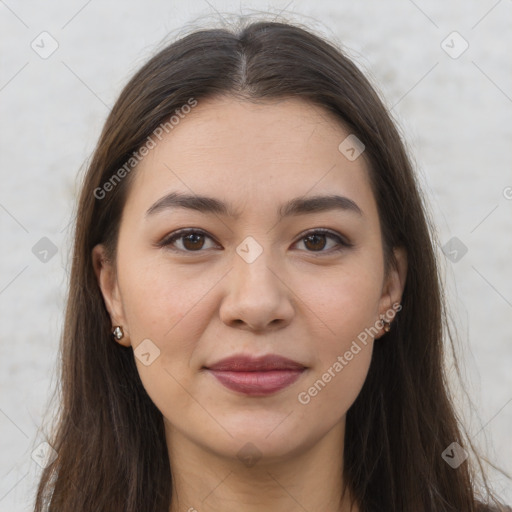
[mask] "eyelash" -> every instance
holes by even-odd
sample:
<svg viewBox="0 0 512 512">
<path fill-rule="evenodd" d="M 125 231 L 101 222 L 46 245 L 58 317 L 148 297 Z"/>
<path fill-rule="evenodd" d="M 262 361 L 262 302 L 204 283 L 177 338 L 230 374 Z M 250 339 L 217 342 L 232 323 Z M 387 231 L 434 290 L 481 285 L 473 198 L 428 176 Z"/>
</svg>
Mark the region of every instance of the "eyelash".
<svg viewBox="0 0 512 512">
<path fill-rule="evenodd" d="M 178 249 L 171 247 L 172 243 L 191 234 L 198 234 L 203 235 L 213 240 L 213 238 L 201 229 L 187 228 L 170 234 L 160 241 L 157 245 L 159 247 L 165 247 L 175 252 L 186 253 L 197 253 L 204 252 L 204 250 L 200 249 L 196 251 L 192 251 L 184 249 Z M 338 247 L 330 250 L 310 251 L 305 251 L 314 255 L 318 254 L 327 253 L 327 254 L 336 253 L 353 246 L 353 244 L 346 242 L 341 236 L 336 233 L 326 229 L 319 228 L 307 232 L 302 235 L 296 243 L 302 241 L 312 235 L 325 235 L 337 241 Z"/>
</svg>

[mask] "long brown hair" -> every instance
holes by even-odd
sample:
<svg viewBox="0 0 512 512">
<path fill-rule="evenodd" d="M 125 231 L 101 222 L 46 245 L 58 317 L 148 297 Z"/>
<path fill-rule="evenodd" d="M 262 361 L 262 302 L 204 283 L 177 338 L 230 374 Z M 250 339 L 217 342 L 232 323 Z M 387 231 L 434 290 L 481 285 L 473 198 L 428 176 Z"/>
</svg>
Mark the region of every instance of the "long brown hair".
<svg viewBox="0 0 512 512">
<path fill-rule="evenodd" d="M 158 127 L 186 103 L 220 95 L 232 95 L 252 102 L 291 97 L 299 98 L 325 108 L 364 143 L 372 188 L 378 206 L 387 268 L 393 265 L 391 248 L 402 246 L 408 253 L 408 270 L 401 311 L 393 323 L 393 329 L 375 345 L 369 373 L 358 398 L 347 413 L 344 464 L 345 482 L 363 511 L 472 512 L 478 509 L 477 480 L 471 457 L 454 470 L 441 455 L 453 441 L 474 453 L 459 422 L 450 397 L 444 365 L 443 327 L 447 321 L 434 241 L 427 210 L 400 135 L 374 89 L 353 62 L 335 45 L 293 23 L 258 21 L 232 29 L 198 29 L 167 46 L 142 67 L 127 84 L 110 113 L 85 176 L 78 207 L 68 300 L 61 346 L 59 415 L 47 440 L 59 456 L 42 471 L 34 511 L 67 512 L 168 512 L 171 501 L 171 477 L 162 414 L 149 398 L 138 375 L 133 350 L 111 341 L 111 323 L 94 273 L 91 252 L 96 243 L 104 243 L 113 259 L 122 210 L 135 169 L 125 166 Z M 447 347 L 452 345 L 451 336 L 446 336 Z M 491 497 L 484 475 L 483 486 Z"/>
</svg>

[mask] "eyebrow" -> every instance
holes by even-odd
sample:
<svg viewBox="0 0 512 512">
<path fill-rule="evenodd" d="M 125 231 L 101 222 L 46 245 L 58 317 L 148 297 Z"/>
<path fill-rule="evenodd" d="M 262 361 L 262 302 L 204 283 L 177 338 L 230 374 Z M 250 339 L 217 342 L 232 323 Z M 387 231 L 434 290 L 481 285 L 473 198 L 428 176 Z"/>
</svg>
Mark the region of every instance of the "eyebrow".
<svg viewBox="0 0 512 512">
<path fill-rule="evenodd" d="M 194 195 L 176 192 L 171 192 L 158 200 L 147 210 L 146 217 L 153 215 L 164 210 L 175 208 L 183 208 L 198 211 L 207 214 L 212 214 L 228 216 L 236 219 L 240 216 L 240 212 L 236 211 L 232 206 L 218 199 L 211 197 L 193 194 Z M 318 195 L 310 197 L 299 197 L 292 199 L 281 206 L 278 210 L 278 215 L 279 219 L 290 216 L 334 210 L 340 210 L 354 213 L 360 216 L 364 215 L 360 208 L 354 201 L 347 197 L 338 195 Z"/>
</svg>

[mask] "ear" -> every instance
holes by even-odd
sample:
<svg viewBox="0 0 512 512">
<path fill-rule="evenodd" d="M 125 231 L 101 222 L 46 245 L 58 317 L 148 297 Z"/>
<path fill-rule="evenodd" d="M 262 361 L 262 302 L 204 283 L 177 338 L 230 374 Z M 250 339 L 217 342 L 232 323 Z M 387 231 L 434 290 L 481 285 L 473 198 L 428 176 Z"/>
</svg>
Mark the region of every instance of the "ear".
<svg viewBox="0 0 512 512">
<path fill-rule="evenodd" d="M 121 340 L 113 339 L 123 346 L 130 346 L 126 322 L 114 265 L 107 257 L 104 245 L 98 244 L 92 249 L 92 258 L 94 270 L 105 304 L 107 310 L 111 318 L 112 326 L 122 326 L 125 335 Z"/>
<path fill-rule="evenodd" d="M 393 249 L 394 259 L 390 268 L 384 284 L 379 305 L 379 319 L 383 316 L 392 323 L 391 319 L 397 312 L 393 306 L 395 304 L 400 304 L 406 280 L 408 263 L 407 260 L 407 253 L 404 247 L 398 247 Z M 375 339 L 379 338 L 386 332 L 381 328 L 381 334 L 376 336 Z"/>
</svg>

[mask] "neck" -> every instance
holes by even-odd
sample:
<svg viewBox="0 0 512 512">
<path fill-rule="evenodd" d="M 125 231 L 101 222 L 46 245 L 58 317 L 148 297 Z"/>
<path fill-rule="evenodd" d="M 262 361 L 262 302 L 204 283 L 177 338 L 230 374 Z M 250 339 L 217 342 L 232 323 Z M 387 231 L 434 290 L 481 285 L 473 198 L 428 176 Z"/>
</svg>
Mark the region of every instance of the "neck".
<svg viewBox="0 0 512 512">
<path fill-rule="evenodd" d="M 343 451 L 344 423 L 337 425 L 315 444 L 298 452 L 276 458 L 261 453 L 254 448 L 255 457 L 242 460 L 216 453 L 194 442 L 181 433 L 174 430 L 166 423 L 168 445 L 172 478 L 172 500 L 170 512 L 259 512 L 263 510 L 270 512 L 282 512 L 312 510 L 324 512 L 359 512 L 357 507 L 350 507 L 348 492 L 342 495 L 343 483 Z M 246 450 L 249 454 L 252 450 L 247 446 Z"/>
</svg>

